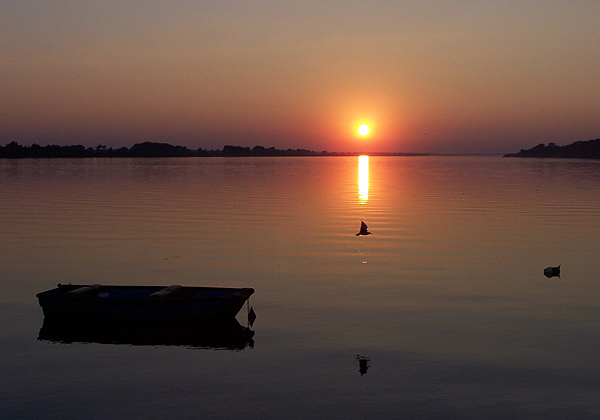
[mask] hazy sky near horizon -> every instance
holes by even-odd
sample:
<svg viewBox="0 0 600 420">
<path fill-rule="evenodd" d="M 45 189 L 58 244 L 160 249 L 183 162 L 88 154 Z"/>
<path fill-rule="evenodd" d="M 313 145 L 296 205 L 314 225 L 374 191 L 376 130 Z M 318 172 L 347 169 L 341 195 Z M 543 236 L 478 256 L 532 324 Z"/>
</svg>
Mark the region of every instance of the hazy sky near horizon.
<svg viewBox="0 0 600 420">
<path fill-rule="evenodd" d="M 128 146 L 141 141 L 160 141 L 194 148 L 219 149 L 226 144 L 319 150 L 463 153 L 505 153 L 549 142 L 563 144 L 600 137 L 600 2 L 596 0 L 460 1 L 282 1 L 173 0 L 166 2 L 129 0 L 79 1 L 0 0 L 0 145 L 14 140 L 20 143 Z M 360 122 L 371 125 L 371 135 L 361 139 L 355 132 Z"/>
</svg>

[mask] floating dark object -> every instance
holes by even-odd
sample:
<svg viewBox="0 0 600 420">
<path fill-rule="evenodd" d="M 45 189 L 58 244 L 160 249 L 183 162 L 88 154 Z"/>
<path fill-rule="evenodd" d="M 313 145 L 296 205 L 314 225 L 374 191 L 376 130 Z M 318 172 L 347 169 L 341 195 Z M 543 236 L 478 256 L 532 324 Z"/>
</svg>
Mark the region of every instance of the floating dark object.
<svg viewBox="0 0 600 420">
<path fill-rule="evenodd" d="M 184 287 L 175 285 L 171 286 L 127 286 L 87 285 L 59 285 L 57 288 L 36 294 L 45 317 L 77 320 L 88 319 L 140 321 L 184 321 L 188 322 L 207 321 L 218 319 L 233 319 L 255 290 L 251 288 Z"/>
<path fill-rule="evenodd" d="M 359 362 L 359 373 L 362 375 L 366 374 L 370 366 L 369 363 L 370 360 L 369 357 L 362 356 L 357 354 L 356 358 Z"/>
<path fill-rule="evenodd" d="M 372 233 L 368 231 L 368 227 L 364 221 L 361 221 L 361 225 L 360 230 L 357 234 L 356 232 L 356 236 L 363 235 L 369 235 Z"/>
<path fill-rule="evenodd" d="M 549 278 L 554 277 L 559 277 L 560 279 L 560 264 L 559 266 L 553 267 L 546 267 L 543 272 L 545 276 Z"/>
</svg>

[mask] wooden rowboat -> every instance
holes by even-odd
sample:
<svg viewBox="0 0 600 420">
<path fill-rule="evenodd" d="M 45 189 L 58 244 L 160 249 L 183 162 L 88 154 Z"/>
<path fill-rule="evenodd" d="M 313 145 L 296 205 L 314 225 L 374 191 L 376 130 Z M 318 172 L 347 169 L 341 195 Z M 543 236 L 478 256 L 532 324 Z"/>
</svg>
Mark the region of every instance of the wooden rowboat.
<svg viewBox="0 0 600 420">
<path fill-rule="evenodd" d="M 235 288 L 164 286 L 149 286 L 85 285 L 59 284 L 57 288 L 38 293 L 37 297 L 45 317 L 78 320 L 92 319 L 101 320 L 155 321 L 181 321 L 190 322 L 234 319 L 244 304 L 255 291 L 251 288 Z"/>
</svg>

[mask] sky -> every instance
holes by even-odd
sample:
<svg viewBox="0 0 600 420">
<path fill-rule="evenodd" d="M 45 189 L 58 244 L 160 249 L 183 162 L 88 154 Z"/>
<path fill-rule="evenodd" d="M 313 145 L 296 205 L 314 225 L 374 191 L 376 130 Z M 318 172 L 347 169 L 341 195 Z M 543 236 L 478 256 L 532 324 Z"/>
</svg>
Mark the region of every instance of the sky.
<svg viewBox="0 0 600 420">
<path fill-rule="evenodd" d="M 380 0 L 215 1 L 61 0 L 0 0 L 0 143 L 47 144 L 124 147 L 145 141 L 165 142 L 195 149 L 221 149 L 225 144 L 349 152 L 508 153 L 550 142 L 561 145 L 600 137 L 600 4 L 597 0 L 446 1 Z M 365 137 L 358 135 L 357 126 L 367 123 L 372 131 Z"/>
</svg>

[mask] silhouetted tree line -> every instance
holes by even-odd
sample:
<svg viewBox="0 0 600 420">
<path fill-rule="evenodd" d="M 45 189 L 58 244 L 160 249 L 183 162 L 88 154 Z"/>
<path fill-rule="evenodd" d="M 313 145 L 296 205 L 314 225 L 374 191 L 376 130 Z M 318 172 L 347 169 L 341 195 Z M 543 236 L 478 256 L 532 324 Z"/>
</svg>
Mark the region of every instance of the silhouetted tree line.
<svg viewBox="0 0 600 420">
<path fill-rule="evenodd" d="M 267 156 L 311 156 L 322 155 L 327 152 L 319 153 L 303 149 L 293 149 L 281 150 L 274 147 L 266 148 L 262 146 L 256 146 L 252 148 L 227 145 L 223 147 L 222 156 L 235 157 Z"/>
<path fill-rule="evenodd" d="M 556 158 L 598 159 L 600 159 L 600 139 L 594 139 L 596 140 L 580 141 L 564 146 L 558 146 L 554 143 L 550 143 L 546 145 L 542 143 L 528 150 L 522 149 L 517 153 L 507 154 L 503 157 L 533 157 Z"/>
<path fill-rule="evenodd" d="M 86 148 L 82 145 L 66 146 L 59 146 L 55 145 L 41 146 L 35 143 L 30 146 L 23 146 L 15 142 L 11 142 L 4 147 L 0 146 L 0 158 L 91 158 L 95 157 L 99 158 L 152 157 L 218 157 L 273 156 L 314 156 L 326 154 L 327 152 L 317 152 L 301 149 L 292 149 L 282 150 L 271 147 L 256 146 L 253 148 L 227 145 L 221 150 L 208 150 L 200 148 L 194 151 L 183 146 L 175 146 L 165 143 L 144 142 L 136 144 L 130 148 L 123 147 L 115 149 L 100 145 L 94 148 L 90 147 Z"/>
</svg>

